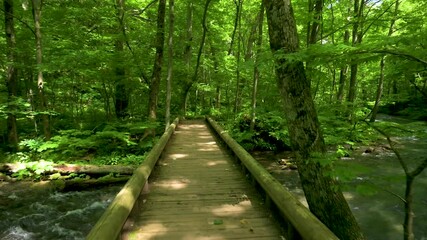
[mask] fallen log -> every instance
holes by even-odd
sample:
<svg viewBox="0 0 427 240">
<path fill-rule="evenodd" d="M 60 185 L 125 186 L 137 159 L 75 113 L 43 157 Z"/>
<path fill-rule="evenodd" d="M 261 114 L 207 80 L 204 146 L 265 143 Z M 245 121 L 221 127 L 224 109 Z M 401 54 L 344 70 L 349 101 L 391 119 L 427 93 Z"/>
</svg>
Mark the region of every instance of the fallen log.
<svg viewBox="0 0 427 240">
<path fill-rule="evenodd" d="M 74 191 L 90 189 L 108 186 L 111 185 L 116 185 L 121 183 L 125 184 L 124 183 L 129 180 L 130 176 L 114 177 L 110 176 L 112 177 L 107 176 L 109 177 L 104 177 L 96 179 L 78 179 L 80 178 L 65 180 L 61 179 L 59 180 L 55 180 L 51 181 L 51 184 L 54 190 L 59 191 L 67 192 L 68 191 Z"/>
<path fill-rule="evenodd" d="M 135 168 L 134 166 L 112 165 L 104 165 L 100 166 L 94 165 L 88 165 L 66 164 L 53 164 L 45 169 L 42 174 L 48 175 L 52 174 L 59 173 L 63 175 L 74 173 L 79 174 L 85 174 L 91 176 L 101 176 L 111 174 L 132 175 Z M 31 168 L 34 163 L 5 163 L 0 165 L 0 172 L 7 174 L 11 174 L 23 169 Z"/>
</svg>

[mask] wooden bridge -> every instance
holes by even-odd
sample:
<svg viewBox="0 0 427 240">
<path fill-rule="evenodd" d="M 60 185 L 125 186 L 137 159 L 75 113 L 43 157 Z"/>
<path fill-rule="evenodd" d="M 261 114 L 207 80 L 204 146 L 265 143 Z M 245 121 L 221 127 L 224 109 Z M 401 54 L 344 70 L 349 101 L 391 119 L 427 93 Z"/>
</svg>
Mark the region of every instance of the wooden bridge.
<svg viewBox="0 0 427 240">
<path fill-rule="evenodd" d="M 144 161 L 107 209 L 87 237 L 92 240 L 104 239 L 158 239 L 179 240 L 261 239 L 339 239 L 318 220 L 240 146 L 213 120 L 188 120 L 178 124 L 178 118 L 168 129 Z M 226 147 L 220 147 L 219 143 Z"/>
</svg>

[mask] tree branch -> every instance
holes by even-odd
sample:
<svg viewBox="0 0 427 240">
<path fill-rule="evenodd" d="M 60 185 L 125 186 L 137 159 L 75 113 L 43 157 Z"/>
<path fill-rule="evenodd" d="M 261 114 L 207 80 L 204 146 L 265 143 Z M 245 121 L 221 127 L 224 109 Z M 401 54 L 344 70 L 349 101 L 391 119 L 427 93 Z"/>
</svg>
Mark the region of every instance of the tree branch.
<svg viewBox="0 0 427 240">
<path fill-rule="evenodd" d="M 350 53 L 357 54 L 367 54 L 371 53 L 382 54 L 386 54 L 393 55 L 399 57 L 405 58 L 409 60 L 415 61 L 420 63 L 427 67 L 427 61 L 423 59 L 417 57 L 408 53 L 398 51 L 394 51 L 389 49 L 383 49 L 379 50 L 357 50 Z"/>
<path fill-rule="evenodd" d="M 13 18 L 19 21 L 20 22 L 30 30 L 33 34 L 35 36 L 36 34 L 32 27 L 27 23 L 21 19 L 17 17 L 14 15 L 13 14 Z M 0 12 L 1 11 L 6 14 L 10 14 L 8 13 L 2 8 L 0 8 Z"/>
<path fill-rule="evenodd" d="M 136 63 L 136 56 L 129 42 L 128 37 L 126 31 L 124 20 L 125 17 L 124 14 L 118 18 L 119 22 L 122 32 L 123 36 L 125 40 L 125 43 L 127 47 L 131 53 Z M 150 85 L 150 82 L 148 78 L 141 67 L 139 67 L 140 74 L 142 79 L 144 80 L 147 85 Z M 117 9 L 117 5 L 115 5 L 116 10 Z M 151 2 L 149 5 L 152 4 Z M 158 0 L 153 1 L 154 2 Z"/>
<path fill-rule="evenodd" d="M 402 202 L 406 203 L 406 200 L 402 197 L 396 193 L 389 190 L 385 188 L 382 188 L 380 189 L 396 197 L 402 201 Z M 368 182 L 374 186 L 377 187 L 376 183 L 375 185 L 371 180 L 366 180 L 364 181 Z"/>
<path fill-rule="evenodd" d="M 390 136 L 385 132 L 376 126 L 370 124 L 369 122 L 365 121 L 364 121 L 367 125 L 375 130 L 385 137 L 386 137 L 387 140 L 389 144 L 390 148 L 395 154 L 400 164 L 403 169 L 406 176 L 410 176 L 410 175 L 407 164 L 403 161 L 403 159 L 397 149 L 393 146 L 396 144 L 392 141 Z"/>
<path fill-rule="evenodd" d="M 427 169 L 427 157 L 415 170 L 410 173 L 410 176 L 414 178 L 415 177 L 422 173 L 422 172 L 426 167 Z"/>
<path fill-rule="evenodd" d="M 134 10 L 133 15 L 140 15 L 145 12 L 145 11 L 155 3 L 159 0 L 154 0 L 151 2 L 145 7 L 139 10 Z"/>
</svg>

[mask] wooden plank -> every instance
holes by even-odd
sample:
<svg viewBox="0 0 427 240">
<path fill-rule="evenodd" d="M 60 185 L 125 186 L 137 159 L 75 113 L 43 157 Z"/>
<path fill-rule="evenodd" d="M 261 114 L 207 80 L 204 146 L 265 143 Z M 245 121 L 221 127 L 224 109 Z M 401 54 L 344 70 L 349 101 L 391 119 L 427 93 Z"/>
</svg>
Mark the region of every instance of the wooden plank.
<svg viewBox="0 0 427 240">
<path fill-rule="evenodd" d="M 241 173 L 239 165 L 234 163 L 231 156 L 222 150 L 217 144 L 204 122 L 196 121 L 184 122 L 178 126 L 149 181 L 148 190 L 138 209 L 134 209 L 134 214 L 128 220 L 122 232 L 122 239 L 189 239 L 193 240 L 202 239 L 282 239 L 280 229 L 264 206 L 263 202 L 257 193 Z"/>
</svg>

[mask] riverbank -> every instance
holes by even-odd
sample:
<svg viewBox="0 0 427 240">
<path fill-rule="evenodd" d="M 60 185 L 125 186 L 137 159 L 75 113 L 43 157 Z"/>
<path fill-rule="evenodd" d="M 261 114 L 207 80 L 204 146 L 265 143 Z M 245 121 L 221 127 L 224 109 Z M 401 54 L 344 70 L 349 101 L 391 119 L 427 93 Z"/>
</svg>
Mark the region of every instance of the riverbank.
<svg viewBox="0 0 427 240">
<path fill-rule="evenodd" d="M 404 196 L 405 186 L 405 180 L 403 171 L 394 154 L 386 143 L 382 141 L 368 146 L 355 146 L 349 155 L 337 160 L 335 166 L 335 173 L 343 185 L 344 194 L 366 237 L 375 240 L 400 240 L 403 236 L 404 207 L 402 200 L 398 196 Z M 297 171 L 284 168 L 280 161 L 293 158 L 290 152 L 275 153 L 271 151 L 267 152 L 252 152 L 251 154 L 277 179 L 297 197 L 303 204 L 307 205 L 300 183 Z M 424 171 L 416 180 L 414 186 L 414 212 L 416 217 L 414 221 L 414 232 L 417 239 L 427 239 L 427 198 L 427 171 Z M 427 156 L 427 140 L 413 137 L 395 138 L 399 143 L 398 147 L 403 158 L 412 169 Z"/>
</svg>

